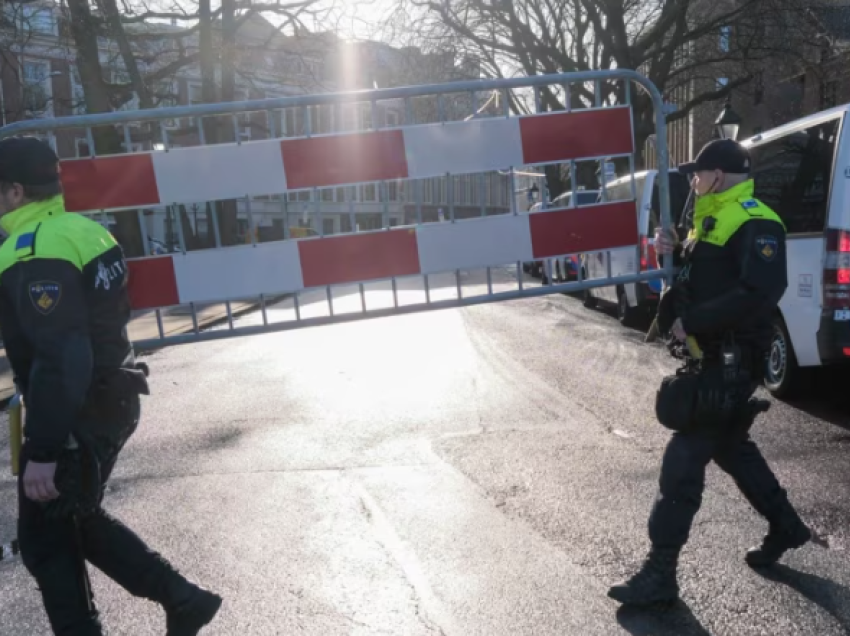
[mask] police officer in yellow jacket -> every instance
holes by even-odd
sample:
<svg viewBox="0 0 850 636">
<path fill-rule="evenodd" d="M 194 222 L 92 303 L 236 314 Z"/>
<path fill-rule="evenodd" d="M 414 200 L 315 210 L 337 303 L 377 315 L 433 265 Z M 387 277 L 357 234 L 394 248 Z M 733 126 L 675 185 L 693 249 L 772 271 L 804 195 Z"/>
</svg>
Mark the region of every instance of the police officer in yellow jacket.
<svg viewBox="0 0 850 636">
<path fill-rule="evenodd" d="M 54 634 L 70 636 L 98 636 L 103 633 L 90 589 L 86 560 L 134 595 L 163 605 L 169 636 L 193 636 L 217 614 L 221 598 L 187 581 L 135 534 L 101 507 L 104 489 L 119 453 L 140 422 L 140 394 L 148 394 L 146 366 L 137 363 L 125 329 L 131 314 L 127 290 L 127 266 L 121 249 L 109 232 L 91 219 L 64 211 L 57 155 L 38 139 L 22 137 L 0 141 L 0 226 L 8 236 L 0 248 L 0 323 L 5 349 L 27 409 L 19 484 L 19 542 L 23 562 L 36 581 Z"/>
<path fill-rule="evenodd" d="M 665 320 L 663 308 L 659 308 L 659 326 L 681 343 L 694 336 L 703 354 L 691 376 L 675 376 L 669 390 L 659 391 L 659 399 L 673 402 L 659 406 L 658 413 L 684 413 L 672 424 L 659 414 L 659 420 L 675 431 L 665 451 L 660 475 L 660 492 L 649 521 L 650 553 L 640 571 L 626 582 L 611 588 L 609 596 L 624 604 L 642 605 L 675 600 L 679 593 L 676 577 L 677 561 L 702 501 L 706 465 L 712 460 L 732 478 L 754 509 L 769 522 L 769 530 L 761 546 L 750 550 L 745 559 L 752 568 L 773 565 L 789 549 L 801 547 L 812 538 L 748 432 L 759 409 L 752 410 L 754 392 L 763 378 L 775 312 L 787 285 L 785 228 L 779 216 L 755 198 L 749 152 L 734 140 L 717 140 L 706 145 L 694 162 L 680 167 L 680 171 L 691 176 L 697 200 L 694 213 L 694 227 L 682 246 L 675 235 L 656 234 L 656 250 L 681 266 L 667 306 L 676 305 L 676 315 Z"/>
</svg>

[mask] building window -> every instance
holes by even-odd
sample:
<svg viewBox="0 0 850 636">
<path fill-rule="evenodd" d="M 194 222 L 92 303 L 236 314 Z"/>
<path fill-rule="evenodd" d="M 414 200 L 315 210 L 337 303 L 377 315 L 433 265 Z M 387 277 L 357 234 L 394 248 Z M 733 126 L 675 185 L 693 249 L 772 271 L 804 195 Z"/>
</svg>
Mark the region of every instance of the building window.
<svg viewBox="0 0 850 636">
<path fill-rule="evenodd" d="M 399 182 L 395 181 L 391 181 L 387 183 L 388 191 L 388 200 L 394 202 L 400 200 L 400 193 Z"/>
<path fill-rule="evenodd" d="M 719 45 L 720 51 L 728 53 L 730 50 L 731 28 L 730 26 L 725 26 L 720 28 L 720 41 Z"/>
<path fill-rule="evenodd" d="M 57 23 L 51 9 L 43 7 L 33 6 L 21 3 L 5 3 L 3 11 L 6 20 L 22 35 L 27 36 L 33 34 L 57 35 Z"/>
<path fill-rule="evenodd" d="M 188 95 L 189 105 L 203 104 L 202 90 L 202 86 L 199 84 L 190 84 L 188 87 Z"/>
<path fill-rule="evenodd" d="M 139 110 L 139 101 L 138 96 L 133 87 L 128 72 L 121 68 L 113 68 L 111 71 L 111 81 L 113 84 L 126 85 L 126 94 L 133 96 L 119 106 L 117 110 L 125 111 L 130 110 Z"/>
<path fill-rule="evenodd" d="M 165 81 L 157 82 L 152 88 L 152 97 L 157 106 L 162 107 L 173 107 L 179 105 L 179 89 L 176 83 L 172 82 Z"/>
<path fill-rule="evenodd" d="M 23 87 L 23 103 L 24 109 L 31 113 L 43 113 L 48 110 L 52 95 L 50 83 L 50 63 L 46 61 L 24 61 L 22 65 Z"/>
<path fill-rule="evenodd" d="M 72 65 L 70 68 L 71 84 L 72 91 L 70 107 L 74 115 L 79 115 L 86 114 L 87 110 L 83 88 L 79 75 L 79 71 L 76 65 Z"/>
</svg>

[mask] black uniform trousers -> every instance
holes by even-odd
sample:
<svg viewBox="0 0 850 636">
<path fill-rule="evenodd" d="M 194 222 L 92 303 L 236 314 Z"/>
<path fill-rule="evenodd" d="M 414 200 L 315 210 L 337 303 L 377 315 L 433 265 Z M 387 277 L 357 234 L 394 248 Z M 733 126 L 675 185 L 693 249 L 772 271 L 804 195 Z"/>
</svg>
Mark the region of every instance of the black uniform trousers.
<svg viewBox="0 0 850 636">
<path fill-rule="evenodd" d="M 649 535 L 653 547 L 664 549 L 681 549 L 688 540 L 693 521 L 701 505 L 705 482 L 706 467 L 712 460 L 735 481 L 736 485 L 755 510 L 770 522 L 771 528 L 782 529 L 791 527 L 798 519 L 778 481 L 755 443 L 747 434 L 732 430 L 722 422 L 718 422 L 717 430 L 698 433 L 674 433 L 665 450 L 660 475 L 660 491 L 649 519 Z M 760 357 L 754 357 L 753 368 L 763 369 Z"/>
<path fill-rule="evenodd" d="M 95 566 L 133 595 L 161 602 L 166 579 L 173 571 L 159 555 L 149 549 L 141 539 L 99 505 L 93 513 L 75 518 L 47 518 L 42 505 L 27 498 L 23 492 L 22 479 L 27 460 L 25 446 L 23 451 L 19 483 L 19 506 L 18 535 L 23 562 L 38 584 L 49 621 L 54 633 L 61 636 L 100 636 L 103 632 L 88 585 L 85 560 Z M 136 394 L 116 401 L 107 410 L 96 407 L 86 409 L 94 432 L 88 437 L 100 463 L 100 503 L 103 498 L 105 487 L 122 449 L 139 424 L 141 402 Z"/>
</svg>

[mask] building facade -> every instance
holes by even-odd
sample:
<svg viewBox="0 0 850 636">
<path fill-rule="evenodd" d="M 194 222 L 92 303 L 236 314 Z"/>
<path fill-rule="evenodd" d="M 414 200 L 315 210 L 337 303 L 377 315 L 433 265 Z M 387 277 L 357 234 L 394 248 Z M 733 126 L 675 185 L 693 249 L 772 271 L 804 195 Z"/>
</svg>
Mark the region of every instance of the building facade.
<svg viewBox="0 0 850 636">
<path fill-rule="evenodd" d="M 829 0 L 812 5 L 810 15 L 812 24 L 803 28 L 810 29 L 810 35 L 794 56 L 779 56 L 725 72 L 722 66 L 711 70 L 714 76 L 696 77 L 669 90 L 665 96 L 672 106 L 686 104 L 697 95 L 721 89 L 730 81 L 726 74 L 751 75 L 752 79 L 741 87 L 731 91 L 728 100 L 733 109 L 742 119 L 738 140 L 746 139 L 791 121 L 850 101 L 850 0 Z M 715 123 L 725 103 L 721 100 L 705 102 L 692 109 L 687 117 L 669 123 L 668 130 L 671 165 L 677 165 L 694 156 L 705 143 L 717 137 Z M 716 33 L 707 37 L 698 45 L 683 49 L 683 59 L 697 55 L 720 58 L 729 51 L 729 41 L 735 34 L 732 27 L 719 27 Z M 646 147 L 647 168 L 658 164 L 652 137 Z M 782 50 L 782 43 L 777 43 L 776 50 Z"/>
</svg>

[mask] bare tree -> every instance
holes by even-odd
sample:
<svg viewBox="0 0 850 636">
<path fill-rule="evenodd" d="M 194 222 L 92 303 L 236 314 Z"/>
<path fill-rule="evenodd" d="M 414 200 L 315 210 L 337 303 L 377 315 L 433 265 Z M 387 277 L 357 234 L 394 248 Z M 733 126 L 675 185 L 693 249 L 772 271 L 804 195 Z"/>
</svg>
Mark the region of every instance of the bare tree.
<svg viewBox="0 0 850 636">
<path fill-rule="evenodd" d="M 429 51 L 446 51 L 477 60 L 484 76 L 503 77 L 621 68 L 636 69 L 645 74 L 665 96 L 684 94 L 686 98 L 666 120 L 672 122 L 686 117 L 700 104 L 720 100 L 751 81 L 757 68 L 768 62 L 775 64 L 796 59 L 812 32 L 811 3 L 797 0 L 490 0 L 397 0 L 394 14 L 387 24 L 392 31 L 382 37 L 415 43 Z M 636 140 L 639 153 L 654 130 L 653 108 L 648 95 L 633 90 Z M 540 103 L 544 110 L 564 109 L 566 94 L 556 86 L 540 90 Z M 572 85 L 569 97 L 573 105 L 594 103 L 594 86 Z M 612 84 L 602 86 L 602 99 L 609 103 L 622 99 L 621 88 Z M 527 112 L 534 107 L 534 100 L 514 94 L 512 106 L 515 111 Z M 550 188 L 553 197 L 563 188 L 563 182 Z"/>
</svg>

